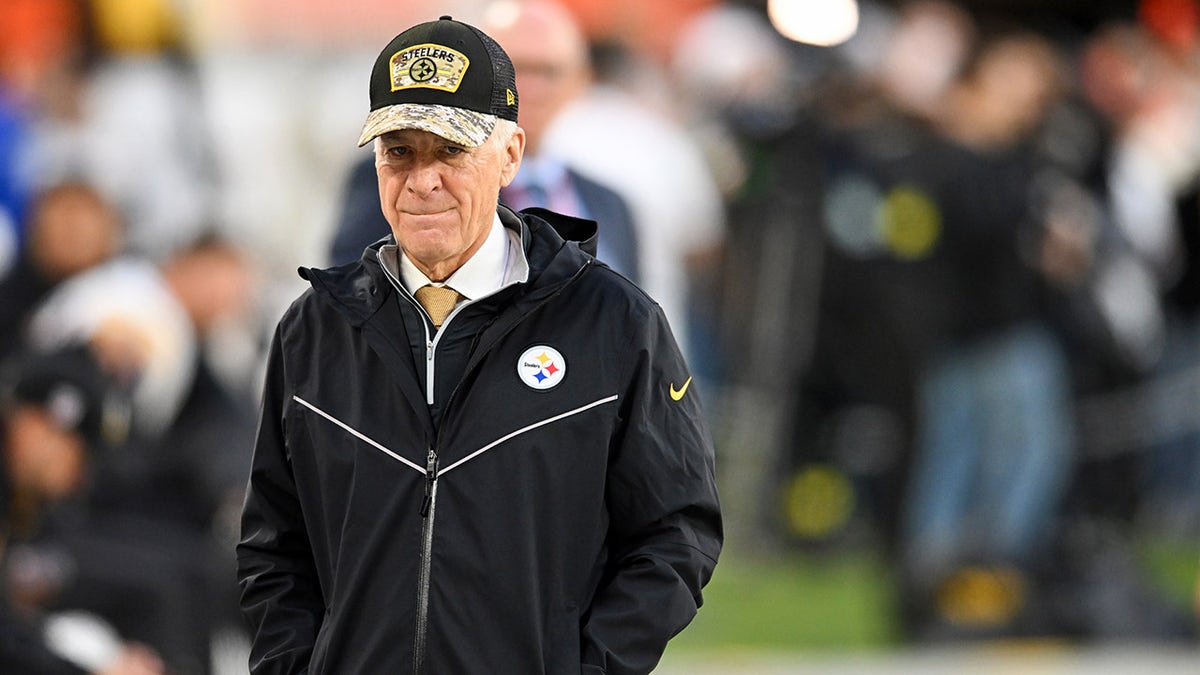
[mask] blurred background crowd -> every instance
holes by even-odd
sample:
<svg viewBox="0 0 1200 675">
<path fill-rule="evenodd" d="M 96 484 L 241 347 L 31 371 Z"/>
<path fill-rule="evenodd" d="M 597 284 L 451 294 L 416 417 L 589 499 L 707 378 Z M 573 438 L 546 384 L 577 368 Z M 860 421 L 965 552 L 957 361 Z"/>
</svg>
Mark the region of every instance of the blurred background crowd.
<svg viewBox="0 0 1200 675">
<path fill-rule="evenodd" d="M 242 641 L 231 562 L 267 337 L 285 306 L 304 289 L 295 267 L 353 261 L 365 242 L 345 240 L 347 222 L 376 222 L 365 243 L 387 234 L 374 193 L 370 148 L 353 147 L 367 107 L 367 77 L 379 47 L 404 27 L 445 13 L 487 27 L 513 55 L 531 145 L 512 204 L 545 204 L 601 219 L 601 254 L 661 302 L 695 370 L 715 431 L 730 559 L 872 551 L 885 561 L 902 641 L 1048 636 L 1085 640 L 1193 641 L 1196 624 L 1187 606 L 1155 584 L 1140 553 L 1147 539 L 1200 551 L 1200 1 L 1186 0 L 1004 2 L 1000 0 L 563 0 L 558 10 L 483 0 L 288 0 L 1 0 L 0 5 L 0 358 L 5 360 L 0 531 L 6 613 L 41 626 L 58 653 L 96 673 L 125 657 L 128 672 L 217 673 Z M 104 374 L 104 394 L 88 395 L 87 469 L 76 479 L 50 480 L 61 455 L 15 452 L 21 403 L 39 405 L 81 429 L 49 393 L 13 395 L 81 351 Z M 578 192 L 547 196 L 542 182 L 572 176 Z M 128 656 L 136 643 L 163 661 Z"/>
</svg>

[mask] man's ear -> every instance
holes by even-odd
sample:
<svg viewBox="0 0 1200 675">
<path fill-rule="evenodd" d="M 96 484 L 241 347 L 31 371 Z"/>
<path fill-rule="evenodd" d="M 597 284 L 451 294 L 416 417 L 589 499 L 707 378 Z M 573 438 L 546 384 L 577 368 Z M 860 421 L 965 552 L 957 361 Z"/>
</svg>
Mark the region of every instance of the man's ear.
<svg viewBox="0 0 1200 675">
<path fill-rule="evenodd" d="M 526 142 L 526 134 L 522 128 L 517 127 L 508 142 L 504 150 L 505 154 L 505 162 L 502 169 L 501 186 L 508 186 L 518 173 L 521 163 Z"/>
</svg>

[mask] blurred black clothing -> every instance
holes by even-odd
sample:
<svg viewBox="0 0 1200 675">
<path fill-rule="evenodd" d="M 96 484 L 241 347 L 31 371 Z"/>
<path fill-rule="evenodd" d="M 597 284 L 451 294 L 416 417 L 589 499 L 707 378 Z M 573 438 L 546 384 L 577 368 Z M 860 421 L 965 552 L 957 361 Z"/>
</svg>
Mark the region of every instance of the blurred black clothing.
<svg viewBox="0 0 1200 675">
<path fill-rule="evenodd" d="M 38 625 L 14 615 L 7 602 L 0 600 L 0 672 L 24 675 L 84 675 L 87 671 L 60 657 L 49 650 Z"/>
<path fill-rule="evenodd" d="M 151 646 L 176 675 L 204 675 L 208 674 L 212 634 L 238 614 L 231 543 L 220 540 L 215 519 L 231 499 L 239 499 L 247 479 L 253 429 L 249 405 L 237 399 L 220 383 L 202 357 L 197 359 L 192 386 L 174 422 L 160 438 L 133 438 L 126 446 L 116 449 L 98 473 L 88 500 L 89 513 L 59 538 L 76 562 L 72 582 L 59 599 L 63 606 L 84 609 L 104 618 L 124 636 Z"/>
<path fill-rule="evenodd" d="M 9 593 L 9 560 L 7 555 L 12 534 L 9 519 L 9 502 L 11 494 L 8 477 L 4 462 L 0 461 L 0 673 L 9 673 L 25 675 L 79 675 L 87 672 L 54 653 L 47 645 L 38 618 L 24 615 L 13 607 Z M 4 443 L 2 427 L 0 428 L 0 443 Z M 0 460 L 5 453 L 0 452 Z"/>
<path fill-rule="evenodd" d="M 16 261 L 8 273 L 0 282 L 0 358 L 6 357 L 26 346 L 24 333 L 28 319 L 34 310 L 56 285 L 40 273 L 26 255 L 21 255 Z"/>
<path fill-rule="evenodd" d="M 81 609 L 104 618 L 123 638 L 151 646 L 173 675 L 210 675 L 211 637 L 227 606 L 236 604 L 232 562 L 225 563 L 215 541 L 174 526 L 168 520 L 127 513 L 96 514 L 57 535 L 57 543 L 75 563 L 70 584 L 62 590 L 52 609 Z"/>
<path fill-rule="evenodd" d="M 103 513 L 127 513 L 175 524 L 198 536 L 210 536 L 216 511 L 234 494 L 240 494 L 247 476 L 254 428 L 247 404 L 237 399 L 218 381 L 205 359 L 197 358 L 191 388 L 175 420 L 163 436 L 156 438 L 135 438 L 106 469 L 97 483 L 90 504 Z"/>
<path fill-rule="evenodd" d="M 1183 248 L 1182 269 L 1178 279 L 1168 290 L 1166 297 L 1170 306 L 1180 313 L 1192 318 L 1200 318 L 1200 180 L 1196 180 L 1176 201 L 1176 212 L 1180 238 Z"/>
<path fill-rule="evenodd" d="M 344 182 L 339 215 L 330 247 L 330 264 L 342 264 L 358 260 L 368 245 L 391 233 L 390 227 L 382 213 L 376 171 L 372 154 L 354 163 Z"/>
</svg>

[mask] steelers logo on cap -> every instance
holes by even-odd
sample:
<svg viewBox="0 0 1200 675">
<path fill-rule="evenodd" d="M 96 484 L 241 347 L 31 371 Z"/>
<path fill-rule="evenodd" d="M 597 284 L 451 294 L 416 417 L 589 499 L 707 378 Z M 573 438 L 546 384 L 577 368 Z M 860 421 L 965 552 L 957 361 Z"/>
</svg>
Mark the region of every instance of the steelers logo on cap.
<svg viewBox="0 0 1200 675">
<path fill-rule="evenodd" d="M 461 52 L 442 45 L 426 43 L 409 47 L 397 52 L 391 56 L 389 63 L 391 75 L 391 92 L 419 88 L 440 90 L 452 93 L 457 92 L 470 66 L 470 59 Z"/>
<path fill-rule="evenodd" d="M 561 353 L 552 347 L 541 345 L 536 345 L 523 352 L 517 362 L 517 374 L 523 383 L 536 390 L 549 390 L 562 382 L 566 373 L 566 363 Z"/>
<path fill-rule="evenodd" d="M 421 58 L 415 62 L 410 66 L 409 71 L 410 77 L 417 82 L 427 82 L 437 75 L 437 67 L 431 59 L 427 58 Z"/>
</svg>

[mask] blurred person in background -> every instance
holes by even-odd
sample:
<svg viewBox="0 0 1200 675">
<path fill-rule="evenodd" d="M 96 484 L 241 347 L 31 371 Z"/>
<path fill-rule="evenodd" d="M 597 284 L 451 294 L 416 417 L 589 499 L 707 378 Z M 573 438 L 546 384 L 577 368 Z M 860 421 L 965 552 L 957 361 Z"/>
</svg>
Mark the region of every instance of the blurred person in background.
<svg viewBox="0 0 1200 675">
<path fill-rule="evenodd" d="M 4 275 L 22 248 L 27 207 L 35 188 L 34 177 L 29 169 L 29 144 L 37 112 L 43 104 L 44 82 L 53 78 L 65 60 L 76 54 L 80 28 L 79 5 L 75 0 L 12 0 L 0 7 L 0 276 Z"/>
<path fill-rule="evenodd" d="M 0 670 L 25 675 L 161 675 L 166 672 L 160 659 L 148 647 L 124 642 L 103 624 L 55 619 L 51 610 L 65 611 L 56 597 L 62 581 L 53 569 L 71 564 L 50 552 L 56 550 L 54 510 L 83 491 L 92 466 L 92 452 L 116 440 L 124 425 L 114 399 L 118 391 L 84 346 L 70 346 L 47 353 L 25 353 L 6 361 L 0 375 L 0 560 L 4 562 L 0 598 Z"/>
<path fill-rule="evenodd" d="M 1174 539 L 1194 517 L 1194 458 L 1187 446 L 1198 425 L 1188 420 L 1195 397 L 1188 392 L 1185 350 L 1168 359 L 1168 345 L 1185 346 L 1173 327 L 1168 288 L 1178 283 L 1180 250 L 1174 203 L 1172 176 L 1194 161 L 1194 112 L 1190 114 L 1179 86 L 1193 86 L 1166 59 L 1153 37 L 1136 23 L 1123 22 L 1104 24 L 1079 44 L 1074 113 L 1052 117 L 1040 145 L 1047 156 L 1060 155 L 1063 148 L 1092 146 L 1088 163 L 1060 162 L 1033 181 L 1033 204 L 1044 228 L 1040 247 L 1027 247 L 1026 259 L 1035 261 L 1046 280 L 1049 317 L 1067 348 L 1075 400 L 1076 457 L 1071 486 L 1042 569 L 1041 605 L 1057 608 L 1052 618 L 1062 632 L 1102 639 L 1188 639 L 1194 632 L 1184 612 L 1156 586 L 1141 550 L 1147 540 Z"/>
<path fill-rule="evenodd" d="M 851 533 L 864 515 L 878 531 L 885 551 L 894 556 L 901 543 L 905 489 L 919 423 L 915 392 L 921 364 L 957 309 L 959 286 L 950 279 L 952 258 L 932 194 L 936 180 L 954 172 L 943 167 L 935 117 L 976 44 L 975 19 L 955 4 L 933 0 L 904 3 L 899 9 L 866 13 L 860 35 L 845 46 L 845 54 L 815 83 L 806 115 L 771 148 L 779 170 L 767 171 L 749 213 L 770 212 L 776 202 L 792 207 L 777 214 L 796 242 L 793 255 L 774 264 L 807 270 L 794 271 L 796 290 L 777 314 L 790 318 L 805 313 L 809 323 L 795 326 L 793 333 L 807 338 L 787 381 L 789 425 L 779 431 L 783 469 L 775 472 L 772 486 L 784 508 L 775 507 L 787 538 L 803 544 L 835 543 Z M 825 476 L 842 497 L 809 507 L 802 486 Z M 807 227 L 788 220 L 808 215 Z M 792 158 L 807 158 L 807 166 Z"/>
<path fill-rule="evenodd" d="M 209 220 L 213 191 L 202 94 L 185 44 L 178 4 L 167 0 L 83 0 L 68 4 L 69 18 L 65 48 L 51 55 L 40 77 L 30 78 L 29 113 L 31 121 L 22 167 L 35 189 L 73 178 L 88 181 L 120 207 L 126 222 L 126 248 L 155 260 L 197 236 Z"/>
<path fill-rule="evenodd" d="M 249 450 L 253 437 L 254 420 L 248 412 L 252 400 L 246 392 L 230 386 L 214 367 L 208 341 L 228 322 L 245 321 L 255 297 L 253 274 L 242 250 L 218 235 L 206 235 L 170 254 L 161 265 L 163 280 L 190 320 L 196 342 L 189 386 L 178 411 L 165 434 L 154 442 L 155 468 L 150 469 L 142 496 L 133 498 L 126 508 L 168 519 L 203 537 L 213 537 L 217 515 L 229 517 L 240 508 L 249 467 Z M 236 530 L 233 522 L 219 522 L 221 534 L 227 538 Z M 236 543 L 226 538 L 224 545 Z"/>
<path fill-rule="evenodd" d="M 654 100 L 678 104 L 664 65 L 637 49 L 649 46 L 635 41 L 623 43 L 618 40 L 605 46 L 605 60 L 594 59 L 595 84 L 571 101 L 546 129 L 538 148 L 538 155 L 557 158 L 575 170 L 613 189 L 629 203 L 636 229 L 640 285 L 661 304 L 699 379 L 717 380 L 722 360 L 715 327 L 705 322 L 709 315 L 692 307 L 708 308 L 711 298 L 695 289 L 693 281 L 714 271 L 724 242 L 726 216 L 721 193 L 700 145 L 675 111 L 652 106 L 647 97 L 623 87 L 641 82 L 642 74 L 659 84 Z M 644 27 L 650 31 L 674 32 L 674 27 Z"/>
<path fill-rule="evenodd" d="M 1054 46 L 1037 34 L 992 30 L 986 25 L 978 45 L 932 105 L 918 108 L 929 133 L 908 157 L 921 157 L 921 167 L 891 160 L 880 165 L 896 182 L 884 202 L 890 209 L 891 245 L 908 261 L 888 277 L 888 303 L 912 367 L 914 449 L 901 523 L 902 588 L 913 634 L 928 639 L 1062 633 L 1108 638 L 1177 637 L 1187 632 L 1175 614 L 1156 600 L 1127 549 L 1105 543 L 1084 518 L 1079 495 L 1095 492 L 1092 464 L 1080 460 L 1091 440 L 1077 424 L 1077 398 L 1095 384 L 1097 370 L 1138 372 L 1152 355 L 1161 320 L 1145 263 L 1130 255 L 1131 245 L 1112 224 L 1107 192 L 1094 181 L 1095 158 L 1081 160 L 1080 127 L 1065 133 L 1061 116 L 1078 121 L 1065 102 L 1064 62 Z M 904 287 L 916 292 L 905 299 L 894 292 Z"/>
<path fill-rule="evenodd" d="M 542 151 L 542 143 L 546 133 L 563 110 L 587 91 L 592 79 L 587 42 L 573 16 L 562 6 L 554 2 L 502 0 L 485 7 L 483 28 L 503 46 L 513 60 L 518 86 L 526 105 L 521 125 L 526 132 L 526 151 L 519 171 L 512 183 L 501 190 L 501 201 L 517 210 L 529 207 L 544 207 L 564 214 L 595 220 L 600 226 L 597 256 L 637 284 L 639 257 L 636 227 L 628 204 L 619 194 L 574 169 L 566 162 Z"/>
<path fill-rule="evenodd" d="M 790 424 L 794 424 L 794 381 L 811 358 L 817 295 L 822 269 L 820 217 L 821 174 L 816 129 L 808 103 L 825 64 L 818 49 L 806 49 L 783 38 L 757 9 L 716 3 L 679 26 L 669 73 L 677 88 L 680 119 L 695 136 L 721 192 L 728 218 L 725 242 L 713 263 L 692 268 L 693 319 L 718 329 L 712 339 L 726 365 L 719 369 L 722 402 L 716 406 L 730 459 L 725 503 L 730 535 L 756 554 L 765 552 L 764 542 L 777 534 L 778 482 L 795 474 L 779 467 L 778 457 Z"/>
<path fill-rule="evenodd" d="M 858 87 L 832 87 L 818 102 L 827 139 L 822 148 L 826 175 L 824 202 L 825 247 L 815 353 L 800 381 L 801 445 L 809 455 L 828 456 L 846 466 L 887 460 L 906 488 L 896 499 L 895 541 L 904 625 L 910 636 L 920 639 L 1013 635 L 1042 629 L 1034 576 L 1073 476 L 1074 444 L 1071 375 L 1064 349 L 1041 303 L 1047 280 L 1028 252 L 1041 244 L 1043 222 L 1032 200 L 1033 182 L 1053 164 L 1035 147 L 1038 132 L 1063 94 L 1062 58 L 1045 39 L 1030 33 L 982 31 L 972 16 L 949 2 L 906 2 L 880 47 L 880 57 Z M 855 440 L 874 444 L 873 457 L 856 455 Z"/>
<path fill-rule="evenodd" d="M 1200 9 L 1195 3 L 1151 1 L 1140 3 L 1139 21 L 1106 26 L 1087 43 L 1081 67 L 1084 91 L 1109 125 L 1113 143 L 1105 177 L 1116 225 L 1135 262 L 1146 270 L 1140 286 L 1148 298 L 1135 304 L 1126 296 L 1119 304 L 1145 307 L 1156 311 L 1155 331 L 1143 331 L 1132 374 L 1114 390 L 1137 417 L 1123 421 L 1099 409 L 1091 416 L 1099 449 L 1118 450 L 1120 455 L 1110 478 L 1136 476 L 1133 494 L 1110 489 L 1106 494 L 1126 507 L 1120 519 L 1136 514 L 1138 523 L 1175 540 L 1200 536 L 1200 423 L 1194 414 L 1195 384 L 1200 378 L 1200 222 L 1200 90 L 1200 75 L 1195 66 Z M 1114 287 L 1109 305 L 1118 305 L 1118 291 Z"/>
<path fill-rule="evenodd" d="M 248 395 L 232 390 L 214 371 L 205 347 L 210 336 L 224 321 L 243 319 L 253 298 L 250 270 L 240 251 L 219 237 L 207 236 L 166 256 L 159 264 L 128 254 L 66 281 L 40 305 L 30 324 L 33 343 L 47 347 L 71 341 L 87 341 L 107 370 L 132 391 L 132 434 L 99 469 L 96 483 L 88 493 L 86 526 L 77 529 L 68 543 L 86 560 L 66 594 L 76 605 L 91 607 L 124 631 L 154 646 L 175 673 L 204 673 L 209 669 L 210 645 L 214 632 L 238 622 L 230 553 L 233 536 L 232 514 L 240 505 L 248 469 L 253 420 L 247 412 Z M 133 556 L 139 564 L 122 563 Z"/>
<path fill-rule="evenodd" d="M 162 434 L 177 415 L 192 375 L 192 364 L 197 347 L 195 332 L 186 311 L 168 286 L 158 265 L 136 254 L 126 253 L 106 261 L 61 283 L 38 304 L 29 322 L 28 339 L 36 348 L 45 349 L 72 342 L 84 342 L 92 345 L 105 368 L 129 387 L 133 394 L 133 422 L 135 434 L 150 437 Z"/>
<path fill-rule="evenodd" d="M 14 267 L 0 279 L 0 355 L 6 355 L 23 346 L 28 322 L 36 307 L 59 283 L 109 260 L 123 249 L 123 218 L 111 202 L 88 183 L 71 181 L 48 187 L 36 196 L 29 211 L 25 246 Z"/>
<path fill-rule="evenodd" d="M 910 590 L 933 610 L 925 637 L 937 638 L 940 630 L 1008 634 L 1040 629 L 1033 575 L 1050 539 L 1073 473 L 1075 440 L 1070 369 L 1064 349 L 1038 301 L 1044 281 L 1036 262 L 1024 259 L 1023 240 L 1039 241 L 1042 225 L 1031 203 L 1032 181 L 1050 166 L 1033 145 L 1036 134 L 1063 91 L 1062 58 L 1047 40 L 1029 32 L 988 36 L 948 91 L 933 119 L 941 141 L 928 159 L 936 168 L 925 184 L 939 217 L 938 245 L 946 255 L 943 282 L 954 299 L 943 332 L 932 334 L 916 379 L 917 441 L 903 523 L 902 563 Z"/>
</svg>

